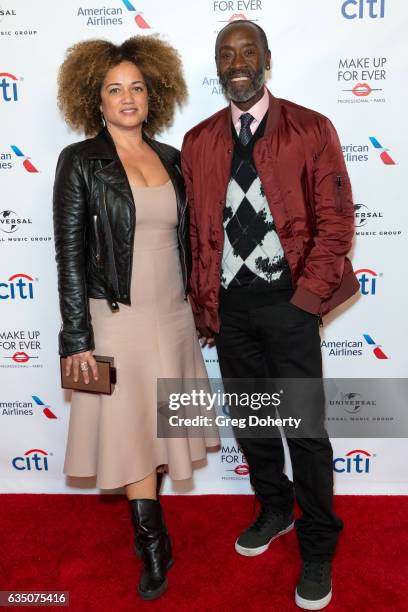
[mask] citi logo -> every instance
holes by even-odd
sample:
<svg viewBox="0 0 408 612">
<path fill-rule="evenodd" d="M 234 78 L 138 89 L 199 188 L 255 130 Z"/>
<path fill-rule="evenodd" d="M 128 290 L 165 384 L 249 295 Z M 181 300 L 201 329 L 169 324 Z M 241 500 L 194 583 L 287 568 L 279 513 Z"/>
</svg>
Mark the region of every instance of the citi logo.
<svg viewBox="0 0 408 612">
<path fill-rule="evenodd" d="M 360 291 L 363 296 L 370 295 L 376 295 L 378 278 L 382 276 L 382 274 L 377 274 L 374 270 L 368 269 L 361 269 L 354 271 L 359 281 L 360 285 Z"/>
<path fill-rule="evenodd" d="M 373 353 L 377 359 L 384 360 L 389 358 L 384 352 L 381 347 L 381 345 L 377 344 L 369 334 L 363 334 L 364 339 L 373 351 Z"/>
<path fill-rule="evenodd" d="M 376 137 L 370 136 L 369 139 L 374 148 L 381 151 L 380 156 L 380 158 L 385 165 L 395 165 L 396 163 L 393 159 L 388 152 L 388 149 L 385 149 L 380 143 Z"/>
<path fill-rule="evenodd" d="M 10 276 L 7 282 L 0 282 L 0 300 L 33 300 L 34 296 L 33 283 L 34 279 L 30 276 L 26 274 L 19 274 L 21 273 Z"/>
<path fill-rule="evenodd" d="M 20 159 L 22 162 L 22 164 L 26 171 L 30 173 L 38 173 L 38 169 L 34 166 L 30 160 L 30 158 L 23 153 L 20 148 L 15 145 L 10 145 L 12 150 L 19 160 Z"/>
<path fill-rule="evenodd" d="M 341 12 L 344 18 L 350 20 L 358 18 L 359 19 L 363 19 L 367 17 L 372 19 L 383 18 L 385 17 L 385 0 L 345 0 L 342 5 Z"/>
<path fill-rule="evenodd" d="M 56 419 L 58 418 L 52 411 L 49 405 L 47 405 L 37 396 L 32 396 L 32 398 L 36 405 L 40 407 L 41 408 L 44 415 L 49 419 Z"/>
<path fill-rule="evenodd" d="M 136 9 L 129 0 L 122 0 L 123 3 L 128 11 L 135 12 L 134 20 L 137 26 L 142 29 L 150 29 L 151 26 L 147 23 L 143 16 L 141 11 L 137 11 Z"/>
<path fill-rule="evenodd" d="M 7 102 L 18 102 L 18 85 L 19 79 L 14 75 L 10 73 L 6 72 L 0 72 L 0 101 Z"/>
<path fill-rule="evenodd" d="M 48 460 L 49 454 L 45 451 L 41 449 L 32 449 L 25 452 L 23 456 L 13 458 L 11 463 L 14 469 L 21 471 L 48 471 L 49 467 L 48 464 Z"/>
<path fill-rule="evenodd" d="M 365 474 L 370 473 L 371 461 L 373 455 L 366 451 L 360 449 L 356 449 L 348 452 L 345 456 L 334 459 L 333 464 L 333 468 L 335 473 L 360 474 Z"/>
</svg>

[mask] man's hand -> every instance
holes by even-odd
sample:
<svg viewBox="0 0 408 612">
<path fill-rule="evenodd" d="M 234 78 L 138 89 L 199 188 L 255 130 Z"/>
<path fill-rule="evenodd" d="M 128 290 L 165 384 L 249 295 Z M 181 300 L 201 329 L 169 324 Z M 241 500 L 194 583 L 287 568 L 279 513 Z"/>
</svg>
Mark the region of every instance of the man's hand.
<svg viewBox="0 0 408 612">
<path fill-rule="evenodd" d="M 66 364 L 66 376 L 70 376 L 72 371 L 74 382 L 78 382 L 80 373 L 81 371 L 85 384 L 89 384 L 89 369 L 91 370 L 95 381 L 98 380 L 98 370 L 97 363 L 91 352 L 93 351 L 87 351 L 67 357 Z"/>
<path fill-rule="evenodd" d="M 215 342 L 214 333 L 207 327 L 198 327 L 197 330 L 198 337 L 202 348 L 206 346 L 208 346 L 208 348 L 212 348 L 215 344 Z"/>
</svg>

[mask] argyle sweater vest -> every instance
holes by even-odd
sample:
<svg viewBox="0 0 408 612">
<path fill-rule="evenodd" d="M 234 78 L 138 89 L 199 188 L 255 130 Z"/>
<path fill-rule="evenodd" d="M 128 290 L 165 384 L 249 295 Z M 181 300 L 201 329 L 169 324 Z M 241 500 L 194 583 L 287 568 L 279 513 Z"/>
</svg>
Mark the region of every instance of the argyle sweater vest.
<svg viewBox="0 0 408 612">
<path fill-rule="evenodd" d="M 265 133 L 266 115 L 247 145 L 242 145 L 233 126 L 234 144 L 234 152 L 223 217 L 224 233 L 224 244 L 221 271 L 220 308 L 244 308 L 271 303 L 282 297 L 282 293 L 288 297 L 292 292 L 292 286 L 289 267 L 282 248 L 261 182 L 253 161 L 253 150 L 255 142 Z"/>
</svg>

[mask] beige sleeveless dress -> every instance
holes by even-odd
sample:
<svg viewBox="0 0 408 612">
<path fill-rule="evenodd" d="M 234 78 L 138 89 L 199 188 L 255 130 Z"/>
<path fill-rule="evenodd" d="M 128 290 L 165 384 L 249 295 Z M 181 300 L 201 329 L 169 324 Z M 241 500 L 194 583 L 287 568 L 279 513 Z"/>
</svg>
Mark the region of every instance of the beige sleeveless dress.
<svg viewBox="0 0 408 612">
<path fill-rule="evenodd" d="M 90 299 L 90 308 L 95 339 L 95 354 L 114 356 L 119 380 L 112 396 L 73 392 L 64 470 L 66 475 L 87 477 L 97 475 L 96 485 L 102 489 L 112 489 L 141 480 L 161 465 L 166 465 L 170 476 L 175 480 L 191 478 L 193 462 L 204 459 L 207 446 L 216 446 L 219 442 L 216 435 L 212 438 L 157 438 L 157 378 L 206 378 L 206 372 L 190 306 L 184 299 L 183 287 L 177 240 L 177 207 L 173 184 L 169 181 L 164 185 L 156 187 L 132 187 L 136 210 L 136 222 L 131 287 L 131 306 L 121 305 L 118 313 L 112 313 L 105 299 Z"/>
</svg>

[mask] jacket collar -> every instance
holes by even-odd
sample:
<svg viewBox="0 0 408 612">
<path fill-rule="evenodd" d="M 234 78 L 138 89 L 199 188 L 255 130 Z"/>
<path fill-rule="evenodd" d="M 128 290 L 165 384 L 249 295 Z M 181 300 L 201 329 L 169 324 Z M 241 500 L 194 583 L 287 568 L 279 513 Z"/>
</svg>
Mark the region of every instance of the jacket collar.
<svg viewBox="0 0 408 612">
<path fill-rule="evenodd" d="M 90 159 L 119 160 L 115 145 L 111 136 L 106 127 L 105 127 L 93 138 L 89 139 L 86 154 L 89 160 Z M 157 152 L 161 158 L 166 157 L 165 161 L 172 162 L 171 156 L 163 156 L 163 150 L 156 141 L 150 138 L 143 132 L 142 135 L 143 139 Z"/>
<path fill-rule="evenodd" d="M 88 141 L 87 152 L 86 152 L 88 159 L 100 159 L 113 160 L 118 158 L 115 145 L 114 146 L 113 140 L 105 126 L 94 138 L 93 138 Z"/>
<path fill-rule="evenodd" d="M 264 137 L 270 135 L 277 128 L 281 113 L 281 107 L 277 98 L 273 96 L 269 90 L 267 89 L 269 97 L 269 102 L 268 113 L 265 128 Z M 232 142 L 233 139 L 231 126 L 232 120 L 231 107 L 230 105 L 224 109 L 223 116 L 223 132 L 224 136 L 228 141 Z"/>
<path fill-rule="evenodd" d="M 95 176 L 104 183 L 117 191 L 134 209 L 134 201 L 132 191 L 127 176 L 120 159 L 117 153 L 115 145 L 111 136 L 105 127 L 97 136 L 89 140 L 86 154 L 88 159 L 103 160 L 111 163 L 100 164 L 100 168 L 95 171 Z M 164 165 L 175 188 L 179 212 L 184 212 L 186 201 L 180 195 L 184 190 L 181 174 L 176 156 L 171 148 L 162 146 L 156 141 L 150 138 L 143 133 L 143 138 L 158 155 Z"/>
<path fill-rule="evenodd" d="M 111 163 L 100 164 L 99 169 L 95 170 L 95 176 L 104 183 L 110 186 L 123 196 L 131 207 L 134 208 L 134 201 L 130 185 L 125 171 L 117 153 L 115 145 L 111 136 L 105 127 L 98 135 L 91 140 L 88 146 L 87 153 L 88 159 L 103 160 Z"/>
</svg>

